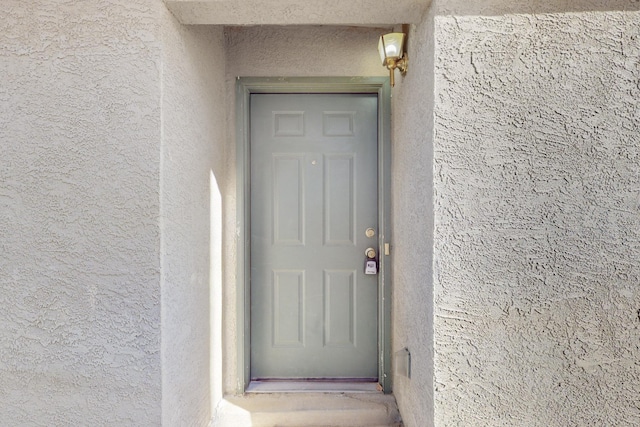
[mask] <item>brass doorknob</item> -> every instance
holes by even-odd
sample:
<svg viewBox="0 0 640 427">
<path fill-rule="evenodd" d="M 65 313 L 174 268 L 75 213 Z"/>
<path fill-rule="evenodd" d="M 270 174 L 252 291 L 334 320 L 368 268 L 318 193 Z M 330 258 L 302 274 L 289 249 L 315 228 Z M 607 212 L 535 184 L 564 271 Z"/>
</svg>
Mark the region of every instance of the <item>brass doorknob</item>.
<svg viewBox="0 0 640 427">
<path fill-rule="evenodd" d="M 374 259 L 376 256 L 376 252 L 374 248 L 367 248 L 365 252 L 366 257 L 370 259 Z"/>
</svg>

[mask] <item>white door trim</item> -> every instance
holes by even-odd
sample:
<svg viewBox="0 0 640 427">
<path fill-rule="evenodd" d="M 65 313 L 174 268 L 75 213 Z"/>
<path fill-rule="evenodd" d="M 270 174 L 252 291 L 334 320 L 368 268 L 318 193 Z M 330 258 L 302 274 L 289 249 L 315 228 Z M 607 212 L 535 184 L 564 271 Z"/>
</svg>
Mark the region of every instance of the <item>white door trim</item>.
<svg viewBox="0 0 640 427">
<path fill-rule="evenodd" d="M 238 340 L 237 350 L 238 364 L 237 393 L 244 393 L 249 383 L 250 375 L 250 262 L 250 169 L 249 165 L 250 111 L 250 96 L 254 93 L 373 93 L 378 95 L 378 168 L 379 182 L 378 189 L 379 233 L 378 250 L 380 254 L 380 270 L 378 287 L 379 299 L 378 343 L 379 351 L 379 381 L 385 393 L 391 393 L 390 350 L 390 334 L 391 296 L 389 258 L 385 253 L 385 245 L 390 243 L 390 192 L 391 182 L 390 163 L 390 87 L 388 78 L 376 77 L 330 77 L 328 78 L 239 78 L 236 87 L 236 124 L 237 208 L 238 227 L 237 234 L 237 298 L 236 305 Z"/>
</svg>

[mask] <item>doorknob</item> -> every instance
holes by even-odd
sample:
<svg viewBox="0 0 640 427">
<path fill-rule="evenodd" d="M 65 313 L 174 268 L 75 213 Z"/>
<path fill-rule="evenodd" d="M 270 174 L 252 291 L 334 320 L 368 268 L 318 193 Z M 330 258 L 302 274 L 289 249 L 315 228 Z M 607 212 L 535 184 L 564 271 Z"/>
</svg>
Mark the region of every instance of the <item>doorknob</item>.
<svg viewBox="0 0 640 427">
<path fill-rule="evenodd" d="M 374 248 L 367 248 L 365 252 L 366 257 L 370 259 L 375 259 L 376 257 L 376 252 Z"/>
</svg>

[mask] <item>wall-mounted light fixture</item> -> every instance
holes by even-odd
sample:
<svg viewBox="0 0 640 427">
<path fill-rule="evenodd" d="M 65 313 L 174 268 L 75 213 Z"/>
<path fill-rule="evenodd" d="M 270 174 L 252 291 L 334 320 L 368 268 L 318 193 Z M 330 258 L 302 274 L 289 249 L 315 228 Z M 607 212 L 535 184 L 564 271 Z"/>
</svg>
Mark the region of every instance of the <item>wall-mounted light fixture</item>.
<svg viewBox="0 0 640 427">
<path fill-rule="evenodd" d="M 390 73 L 390 80 L 391 86 L 394 86 L 394 71 L 396 68 L 400 71 L 402 75 L 405 75 L 408 67 L 408 58 L 406 52 L 404 51 L 405 37 L 406 37 L 405 33 L 390 33 L 381 36 L 380 38 L 378 47 L 383 66 L 386 66 Z"/>
</svg>

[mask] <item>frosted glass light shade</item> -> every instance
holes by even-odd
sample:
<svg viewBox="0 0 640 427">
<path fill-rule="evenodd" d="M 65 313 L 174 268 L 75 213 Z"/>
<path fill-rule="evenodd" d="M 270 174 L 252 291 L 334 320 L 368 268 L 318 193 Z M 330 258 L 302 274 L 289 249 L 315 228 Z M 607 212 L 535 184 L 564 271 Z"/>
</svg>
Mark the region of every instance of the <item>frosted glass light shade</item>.
<svg viewBox="0 0 640 427">
<path fill-rule="evenodd" d="M 404 45 L 405 35 L 404 33 L 390 33 L 382 36 L 380 38 L 378 47 L 381 60 L 382 60 L 382 65 L 386 65 L 386 58 L 394 59 L 398 59 L 402 57 Z"/>
</svg>

